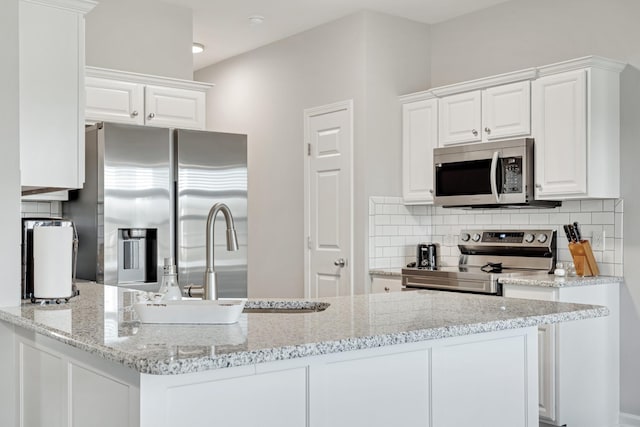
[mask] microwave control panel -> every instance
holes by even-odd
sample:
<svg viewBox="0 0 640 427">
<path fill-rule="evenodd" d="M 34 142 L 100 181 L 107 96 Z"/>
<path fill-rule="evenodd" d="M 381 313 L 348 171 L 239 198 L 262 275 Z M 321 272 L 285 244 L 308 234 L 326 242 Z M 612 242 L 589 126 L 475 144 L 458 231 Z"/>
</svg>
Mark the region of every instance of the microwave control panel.
<svg viewBox="0 0 640 427">
<path fill-rule="evenodd" d="M 508 194 L 509 193 L 523 193 L 523 182 L 522 157 L 509 157 L 502 159 L 502 166 L 503 186 L 502 193 Z"/>
</svg>

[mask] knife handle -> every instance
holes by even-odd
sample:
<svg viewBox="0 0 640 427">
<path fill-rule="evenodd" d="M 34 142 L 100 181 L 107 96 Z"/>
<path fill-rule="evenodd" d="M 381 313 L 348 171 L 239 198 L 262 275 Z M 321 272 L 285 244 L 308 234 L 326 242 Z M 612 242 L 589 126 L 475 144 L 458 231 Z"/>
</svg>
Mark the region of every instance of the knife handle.
<svg viewBox="0 0 640 427">
<path fill-rule="evenodd" d="M 572 240 L 572 242 L 574 242 L 578 243 L 579 241 L 576 231 L 572 223 L 568 225 L 570 235 Z"/>
<path fill-rule="evenodd" d="M 564 225 L 563 227 L 568 241 L 571 242 L 573 241 L 570 231 L 569 225 Z"/>
<path fill-rule="evenodd" d="M 573 223 L 573 228 L 575 232 L 577 239 L 578 243 L 582 241 L 582 236 L 580 231 L 578 222 L 577 221 Z"/>
</svg>

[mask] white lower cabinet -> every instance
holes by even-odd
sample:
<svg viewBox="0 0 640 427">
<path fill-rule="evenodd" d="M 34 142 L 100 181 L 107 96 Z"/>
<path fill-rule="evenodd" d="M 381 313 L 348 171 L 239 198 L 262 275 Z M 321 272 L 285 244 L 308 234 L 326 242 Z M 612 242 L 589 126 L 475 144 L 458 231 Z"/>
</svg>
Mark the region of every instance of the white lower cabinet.
<svg viewBox="0 0 640 427">
<path fill-rule="evenodd" d="M 205 130 L 206 126 L 206 92 L 213 84 L 187 81 L 91 67 L 87 67 L 85 116 L 87 121 L 103 121 L 150 126 Z"/>
<path fill-rule="evenodd" d="M 538 339 L 539 387 L 538 400 L 541 425 L 576 427 L 612 427 L 617 425 L 619 412 L 619 286 L 615 283 L 597 285 L 554 288 L 533 286 L 507 285 L 503 287 L 505 297 L 600 305 L 608 307 L 610 314 L 606 317 L 584 320 L 553 325 L 543 325 L 538 328 Z"/>
<path fill-rule="evenodd" d="M 261 426 L 266 427 L 386 427 L 390 426 L 419 427 L 486 426 L 537 427 L 536 328 L 532 327 L 358 350 L 179 375 L 155 375 L 143 374 L 19 327 L 0 322 L 1 361 L 0 372 L 3 379 L 0 392 L 8 398 L 0 400 L 0 422 L 8 426 L 172 427 L 177 426 L 201 427 L 216 425 L 231 427 Z"/>
<path fill-rule="evenodd" d="M 371 274 L 371 293 L 382 293 L 397 292 L 402 291 L 402 282 L 400 276 L 392 276 Z"/>
</svg>

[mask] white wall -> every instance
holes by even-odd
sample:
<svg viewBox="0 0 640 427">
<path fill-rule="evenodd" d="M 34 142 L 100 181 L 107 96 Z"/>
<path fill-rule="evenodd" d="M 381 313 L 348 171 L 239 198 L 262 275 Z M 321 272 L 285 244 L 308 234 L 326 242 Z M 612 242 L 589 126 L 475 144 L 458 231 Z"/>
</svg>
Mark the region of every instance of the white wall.
<svg viewBox="0 0 640 427">
<path fill-rule="evenodd" d="M 640 415 L 640 265 L 637 261 L 640 251 L 640 189 L 637 184 L 637 161 L 640 157 L 640 129 L 637 121 L 640 116 L 640 86 L 637 74 L 640 67 L 640 27 L 636 24 L 640 13 L 640 2 L 633 0 L 516 0 L 432 26 L 432 85 L 437 86 L 593 54 L 626 61 L 631 65 L 622 73 L 621 125 L 622 163 L 622 179 L 624 203 L 624 268 L 625 284 L 621 296 L 621 408 L 623 412 Z"/>
<path fill-rule="evenodd" d="M 368 287 L 369 249 L 369 197 L 383 195 L 402 195 L 401 111 L 397 96 L 422 90 L 430 86 L 430 55 L 429 26 L 384 14 L 367 12 L 365 22 L 365 65 L 364 76 L 366 96 L 365 110 L 366 124 L 364 131 L 357 140 L 362 171 L 357 177 L 364 181 L 364 191 L 357 191 L 355 195 L 356 206 L 355 217 L 356 231 L 354 241 L 356 259 L 362 260 L 363 276 L 356 275 L 355 280 L 359 293 L 364 292 L 364 286 Z"/>
<path fill-rule="evenodd" d="M 2 134 L 2 168 L 0 168 L 0 198 L 3 207 L 0 212 L 0 267 L 3 273 L 0 285 L 0 306 L 16 306 L 20 304 L 20 267 L 21 263 L 20 248 L 20 192 L 19 149 L 19 107 L 18 20 L 18 0 L 5 0 L 2 5 L 2 13 L 0 13 L 0 25 L 2 37 L 0 37 L 0 52 L 2 52 L 2 67 L 0 67 L 0 122 L 0 130 Z"/>
<path fill-rule="evenodd" d="M 92 66 L 191 80 L 193 75 L 193 59 L 191 49 L 193 40 L 192 27 L 192 11 L 187 8 L 149 0 L 100 0 L 98 5 L 86 16 L 86 64 Z"/>
<path fill-rule="evenodd" d="M 356 291 L 362 292 L 365 286 L 367 221 L 367 200 L 370 192 L 400 192 L 400 119 L 396 96 L 428 85 L 427 26 L 403 19 L 365 12 L 352 15 L 195 72 L 196 80 L 213 82 L 217 85 L 209 92 L 207 110 L 207 129 L 248 134 L 249 190 L 249 296 L 254 297 L 276 296 L 285 297 L 303 297 L 304 224 L 303 219 L 303 168 L 304 162 L 303 109 L 349 99 L 354 99 L 355 139 L 354 143 L 355 207 L 355 257 L 353 261 Z"/>
</svg>

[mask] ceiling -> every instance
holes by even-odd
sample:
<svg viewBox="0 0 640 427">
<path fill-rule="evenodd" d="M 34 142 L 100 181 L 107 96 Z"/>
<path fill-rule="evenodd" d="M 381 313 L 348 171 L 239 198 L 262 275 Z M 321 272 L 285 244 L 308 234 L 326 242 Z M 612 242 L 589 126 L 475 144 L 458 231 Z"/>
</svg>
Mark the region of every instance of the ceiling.
<svg viewBox="0 0 640 427">
<path fill-rule="evenodd" d="M 441 22 L 458 16 L 489 7 L 508 0 L 231 0 L 161 0 L 167 3 L 188 7 L 193 10 L 193 22 L 194 42 L 205 44 L 205 52 L 194 55 L 194 71 L 206 66 L 309 29 L 322 24 L 361 10 L 372 10 L 431 24 Z M 263 23 L 258 25 L 251 24 L 248 18 L 253 15 L 260 15 L 265 18 Z"/>
</svg>

